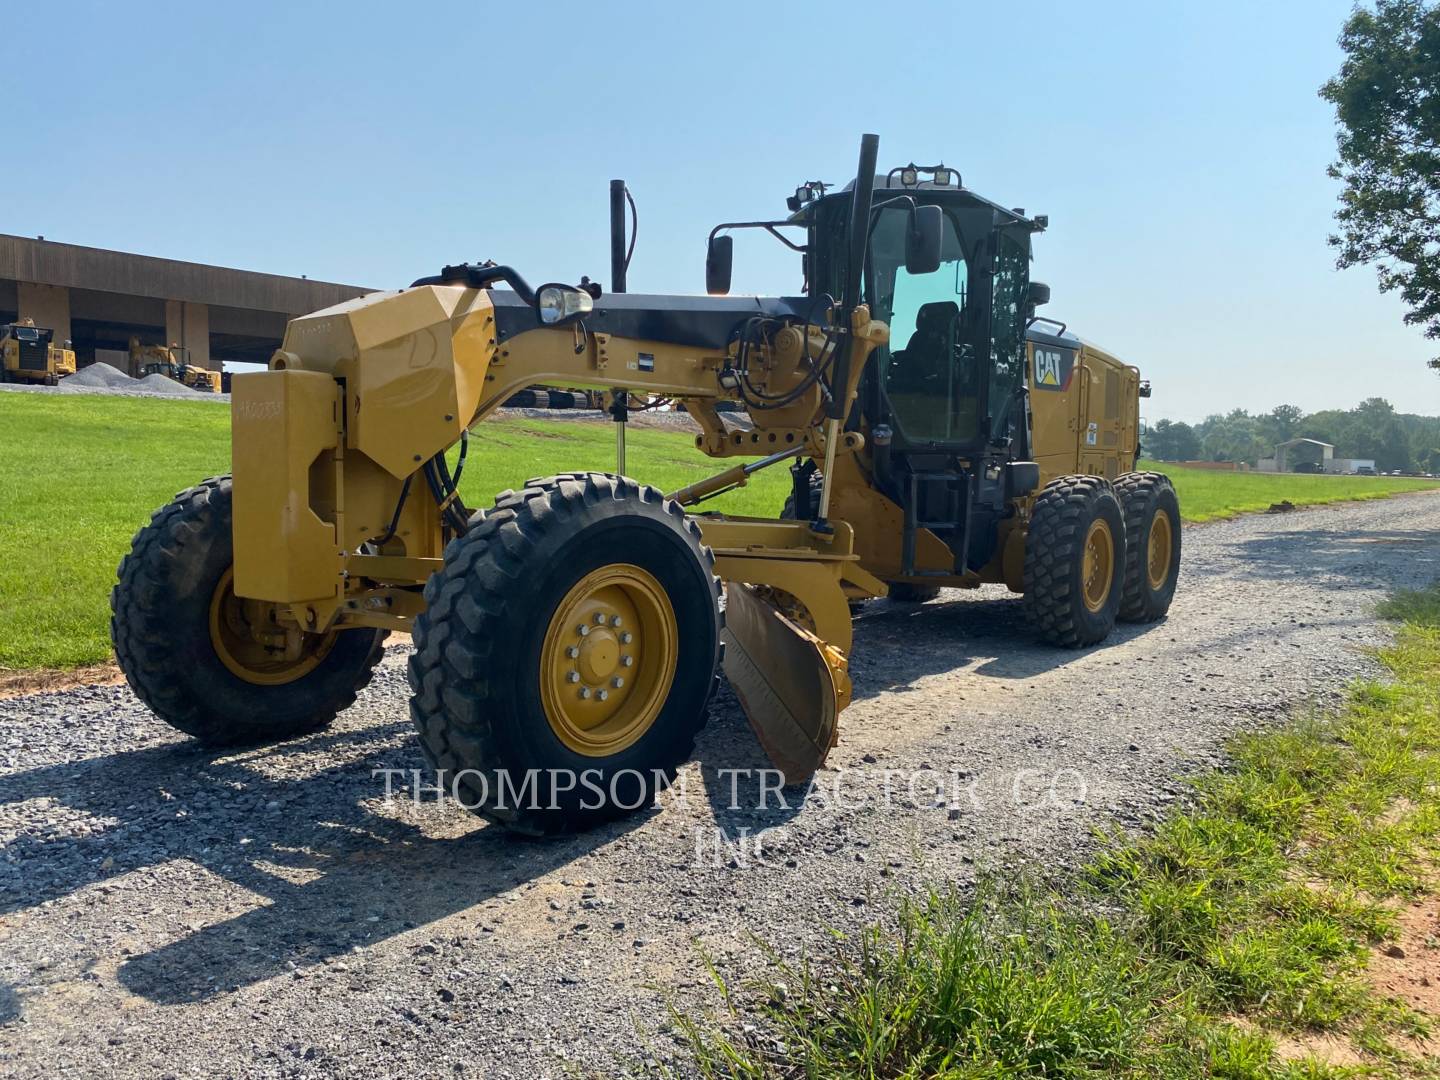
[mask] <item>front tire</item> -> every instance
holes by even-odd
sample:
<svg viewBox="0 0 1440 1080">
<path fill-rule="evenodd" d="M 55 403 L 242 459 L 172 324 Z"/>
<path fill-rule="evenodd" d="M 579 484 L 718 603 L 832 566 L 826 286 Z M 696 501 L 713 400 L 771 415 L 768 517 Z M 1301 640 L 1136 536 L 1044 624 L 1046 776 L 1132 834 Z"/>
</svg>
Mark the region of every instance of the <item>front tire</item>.
<svg viewBox="0 0 1440 1080">
<path fill-rule="evenodd" d="M 1067 648 L 1083 647 L 1105 639 L 1115 626 L 1123 593 L 1125 556 L 1125 533 L 1120 504 L 1110 483 L 1101 477 L 1079 475 L 1056 478 L 1047 485 L 1035 501 L 1026 538 L 1024 566 L 1024 606 L 1028 618 L 1044 640 Z"/>
<path fill-rule="evenodd" d="M 1115 483 L 1116 494 L 1121 501 L 1126 533 L 1126 552 L 1123 595 L 1119 612 L 1120 620 L 1144 623 L 1156 621 L 1167 614 L 1177 586 L 1181 559 L 1181 522 L 1177 496 L 1169 477 L 1155 471 L 1124 474 Z"/>
<path fill-rule="evenodd" d="M 179 730 L 213 746 L 251 745 L 309 733 L 327 727 L 368 682 L 383 652 L 384 630 L 358 629 L 302 635 L 300 653 L 291 660 L 248 635 L 247 615 L 258 617 L 254 602 L 237 599 L 233 592 L 232 481 L 220 476 L 183 491 L 138 532 L 118 569 L 118 581 L 111 594 L 111 634 L 116 660 L 133 691 L 158 717 Z"/>
<path fill-rule="evenodd" d="M 415 621 L 415 653 L 410 661 L 411 713 L 428 760 L 468 808 L 515 831 L 538 836 L 583 829 L 648 805 L 691 753 L 715 684 L 720 652 L 719 582 L 697 526 L 674 501 L 630 478 L 579 472 L 532 481 L 520 492 L 507 492 L 446 550 L 445 565 L 425 586 L 426 611 Z"/>
</svg>

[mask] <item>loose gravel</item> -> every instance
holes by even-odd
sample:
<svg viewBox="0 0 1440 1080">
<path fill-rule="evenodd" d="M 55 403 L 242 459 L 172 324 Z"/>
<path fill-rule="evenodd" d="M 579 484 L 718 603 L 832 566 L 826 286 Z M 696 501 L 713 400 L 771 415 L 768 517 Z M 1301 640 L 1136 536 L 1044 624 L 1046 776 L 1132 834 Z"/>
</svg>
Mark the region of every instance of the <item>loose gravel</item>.
<svg viewBox="0 0 1440 1080">
<path fill-rule="evenodd" d="M 1219 764 L 1226 736 L 1338 698 L 1347 680 L 1377 672 L 1370 650 L 1387 640 L 1372 605 L 1394 586 L 1419 586 L 1440 575 L 1440 496 L 1418 496 L 1188 527 L 1180 592 L 1167 622 L 1122 629 L 1101 647 L 1066 653 L 1034 644 L 1015 600 L 999 589 L 949 593 L 925 606 L 873 602 L 859 615 L 853 663 L 856 696 L 817 792 L 801 805 L 756 809 L 756 785 L 722 772 L 764 765 L 729 689 L 721 689 L 694 762 L 661 808 L 586 835 L 545 843 L 516 841 L 455 808 L 386 795 L 378 769 L 421 769 L 406 713 L 405 648 L 392 649 L 373 684 L 328 733 L 240 753 L 209 753 L 163 726 L 122 687 L 85 688 L 0 702 L 0 1071 L 10 1076 L 418 1076 L 540 1077 L 679 1057 L 666 1011 L 716 1008 L 704 956 L 732 980 L 760 972 L 765 960 L 752 934 L 790 956 L 828 948 L 827 928 L 854 929 L 926 883 L 970 884 L 981 870 L 1028 866 L 1062 877 L 1086 857 L 1095 825 L 1144 826 L 1184 794 L 1183 775 Z M 954 790 L 949 806 L 930 807 L 926 795 L 946 776 Z M 717 828 L 734 841 L 763 830 L 762 862 L 751 845 L 717 843 Z"/>
<path fill-rule="evenodd" d="M 72 375 L 62 378 L 57 386 L 51 387 L 37 384 L 17 383 L 0 384 L 0 390 L 27 393 L 94 394 L 98 395 L 157 398 L 181 398 L 229 403 L 231 395 L 202 392 L 156 373 L 137 379 L 106 363 L 98 362 L 86 366 Z"/>
</svg>

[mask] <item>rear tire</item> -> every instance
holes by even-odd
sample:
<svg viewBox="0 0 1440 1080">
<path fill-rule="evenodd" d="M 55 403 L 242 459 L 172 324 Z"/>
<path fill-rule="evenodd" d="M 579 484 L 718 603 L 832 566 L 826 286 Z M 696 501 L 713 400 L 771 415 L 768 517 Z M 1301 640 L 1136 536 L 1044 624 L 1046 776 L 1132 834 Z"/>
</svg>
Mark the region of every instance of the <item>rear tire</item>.
<svg viewBox="0 0 1440 1080">
<path fill-rule="evenodd" d="M 219 476 L 183 491 L 138 532 L 118 569 L 118 582 L 111 592 L 111 633 L 116 659 L 132 690 L 161 720 L 211 746 L 255 744 L 310 733 L 328 726 L 367 683 L 382 654 L 385 631 L 362 629 L 336 631 L 329 635 L 307 635 L 309 652 L 287 672 L 282 661 L 244 679 L 222 659 L 215 642 L 215 605 L 225 603 L 225 588 L 233 563 L 231 479 Z"/>
<path fill-rule="evenodd" d="M 1126 551 L 1123 595 L 1119 612 L 1120 620 L 1143 623 L 1156 621 L 1166 615 L 1176 590 L 1181 559 L 1181 522 L 1177 496 L 1169 478 L 1160 472 L 1139 472 L 1122 475 L 1115 483 L 1116 493 L 1121 502 L 1126 532 Z"/>
<path fill-rule="evenodd" d="M 1110 482 L 1099 477 L 1078 475 L 1056 478 L 1045 487 L 1034 503 L 1025 547 L 1023 604 L 1028 618 L 1044 640 L 1068 648 L 1084 647 L 1105 639 L 1115 625 L 1122 597 L 1125 537 L 1121 508 Z"/>
<path fill-rule="evenodd" d="M 712 554 L 678 504 L 632 479 L 597 473 L 578 473 L 533 480 L 520 492 L 506 492 L 445 552 L 445 565 L 425 586 L 426 611 L 415 620 L 415 655 L 410 659 L 411 711 L 425 755 L 466 807 L 519 833 L 540 836 L 587 828 L 645 806 L 691 754 L 715 685 L 720 654 L 720 591 Z M 617 624 L 608 619 L 630 602 L 634 613 Z M 597 660 L 599 644 L 610 650 Z"/>
</svg>

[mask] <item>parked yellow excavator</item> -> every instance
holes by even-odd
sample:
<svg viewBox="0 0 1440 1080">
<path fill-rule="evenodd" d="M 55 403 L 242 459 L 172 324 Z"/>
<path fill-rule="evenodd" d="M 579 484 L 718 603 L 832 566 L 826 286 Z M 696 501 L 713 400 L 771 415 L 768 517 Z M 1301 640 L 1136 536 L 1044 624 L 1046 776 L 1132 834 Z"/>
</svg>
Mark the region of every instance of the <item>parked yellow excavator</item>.
<svg viewBox="0 0 1440 1080">
<path fill-rule="evenodd" d="M 882 596 L 923 601 L 940 588 L 1000 583 L 1019 593 L 1038 635 L 1062 647 L 1094 645 L 1121 619 L 1152 621 L 1168 611 L 1180 564 L 1179 508 L 1167 478 L 1137 470 L 1139 371 L 1034 315 L 1049 289 L 1029 279 L 1031 239 L 1047 222 L 976 196 L 944 165 L 876 172 L 877 138 L 863 138 L 856 180 L 838 192 L 815 182 L 798 188 L 783 219 L 721 224 L 710 234 L 706 297 L 604 293 L 592 282 L 532 286 L 509 265 L 456 265 L 397 292 L 375 293 L 292 321 L 267 371 L 233 377 L 233 476 L 204 480 L 155 513 L 121 564 L 112 599 L 114 652 L 134 691 L 166 722 L 214 745 L 252 743 L 314 731 L 330 723 L 368 681 L 388 631 L 413 633 L 410 711 L 426 755 L 467 805 L 521 833 L 548 834 L 587 826 L 647 802 L 689 756 L 722 665 L 768 754 L 791 782 L 803 780 L 825 759 L 850 696 L 851 602 Z M 536 385 L 601 389 L 616 425 L 616 468 L 536 478 L 476 513 L 463 506 L 448 451 L 520 389 Z M 625 432 L 631 410 L 664 398 L 681 405 L 698 422 L 697 450 L 736 465 L 669 495 L 626 475 Z M 802 255 L 807 287 L 797 297 L 729 297 L 734 236 L 742 228 L 766 230 Z M 792 495 L 783 515 L 770 520 L 704 512 L 704 502 L 783 462 L 791 467 Z M 628 263 L 622 218 L 611 258 L 615 280 Z M 719 404 L 742 403 L 752 425 L 730 425 Z"/>
</svg>

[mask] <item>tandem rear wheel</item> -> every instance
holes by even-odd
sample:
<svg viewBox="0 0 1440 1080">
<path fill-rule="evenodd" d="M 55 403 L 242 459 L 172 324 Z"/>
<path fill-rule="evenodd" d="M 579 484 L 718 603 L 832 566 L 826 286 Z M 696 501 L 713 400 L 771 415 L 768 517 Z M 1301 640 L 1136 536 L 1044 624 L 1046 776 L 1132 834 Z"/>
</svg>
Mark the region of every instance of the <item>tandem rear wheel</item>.
<svg viewBox="0 0 1440 1080">
<path fill-rule="evenodd" d="M 1126 553 L 1123 596 L 1119 612 L 1120 620 L 1142 623 L 1156 621 L 1167 613 L 1177 587 L 1181 558 L 1181 523 L 1177 496 L 1169 478 L 1157 472 L 1136 472 L 1123 475 L 1115 481 L 1115 491 L 1121 503 L 1126 533 Z"/>
<path fill-rule="evenodd" d="M 274 618 L 274 605 L 236 597 L 233 587 L 232 489 L 230 477 L 217 477 L 182 492 L 137 533 L 118 570 L 118 580 L 111 594 L 111 635 L 117 662 L 136 695 L 163 721 L 211 746 L 256 744 L 313 732 L 328 726 L 368 682 L 383 652 L 384 630 L 354 629 L 318 634 L 285 627 Z"/>
<path fill-rule="evenodd" d="M 720 651 L 720 592 L 712 555 L 679 505 L 657 490 L 621 476 L 576 472 L 532 481 L 521 491 L 507 492 L 446 550 L 444 567 L 425 586 L 426 611 L 415 620 L 411 712 L 426 757 L 441 775 L 441 785 L 474 811 L 524 835 L 546 835 L 586 828 L 645 806 L 690 756 L 716 682 Z"/>
<path fill-rule="evenodd" d="M 1117 621 L 1152 622 L 1167 614 L 1177 586 L 1181 556 L 1181 523 L 1177 496 L 1170 480 L 1161 473 L 1138 472 L 1121 475 L 1113 484 L 1095 476 L 1061 476 L 1046 486 L 1035 502 L 1026 539 L 1024 570 L 1024 603 L 1028 617 L 1044 639 L 1069 648 L 1095 644 L 1109 634 Z"/>
<path fill-rule="evenodd" d="M 1123 598 L 1126 537 L 1121 507 L 1111 483 L 1101 477 L 1077 475 L 1056 478 L 1046 485 L 1034 503 L 1026 539 L 1023 569 L 1024 610 L 1043 640 L 1066 647 L 1082 647 L 1100 642 L 1113 630 Z"/>
</svg>

